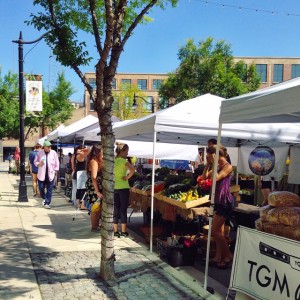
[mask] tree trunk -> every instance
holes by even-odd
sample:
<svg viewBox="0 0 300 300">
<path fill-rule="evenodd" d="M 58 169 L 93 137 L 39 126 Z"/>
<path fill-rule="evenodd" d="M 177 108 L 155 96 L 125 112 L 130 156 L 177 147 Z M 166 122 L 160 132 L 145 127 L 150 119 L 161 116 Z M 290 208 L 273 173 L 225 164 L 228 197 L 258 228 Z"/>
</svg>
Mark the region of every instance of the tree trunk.
<svg viewBox="0 0 300 300">
<path fill-rule="evenodd" d="M 99 121 L 101 132 L 101 141 L 103 152 L 103 193 L 104 197 L 102 205 L 101 226 L 101 252 L 100 275 L 104 280 L 110 280 L 115 278 L 114 265 L 115 258 L 114 251 L 113 222 L 114 196 L 114 146 L 115 140 L 112 129 L 111 114 L 111 110 L 102 110 L 98 112 Z M 111 100 L 105 99 L 106 104 Z"/>
</svg>

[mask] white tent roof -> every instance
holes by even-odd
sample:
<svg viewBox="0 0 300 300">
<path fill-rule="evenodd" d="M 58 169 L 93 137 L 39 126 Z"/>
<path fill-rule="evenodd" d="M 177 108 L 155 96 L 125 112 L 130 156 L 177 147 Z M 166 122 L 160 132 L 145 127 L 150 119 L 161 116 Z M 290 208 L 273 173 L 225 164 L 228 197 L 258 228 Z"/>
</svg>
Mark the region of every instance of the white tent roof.
<svg viewBox="0 0 300 300">
<path fill-rule="evenodd" d="M 62 125 L 59 125 L 56 129 L 52 131 L 47 135 L 39 139 L 38 141 L 40 145 L 43 145 L 44 141 L 47 140 L 49 135 L 53 135 L 57 133 L 58 131 L 63 129 L 65 127 L 64 124 L 60 124 Z"/>
<path fill-rule="evenodd" d="M 165 143 L 158 143 L 156 146 L 156 159 L 162 159 L 177 160 L 175 159 L 183 160 L 196 161 L 198 154 L 198 145 L 189 145 L 177 144 L 177 145 Z M 120 142 L 128 144 L 129 148 L 129 156 L 134 157 L 153 159 L 153 142 L 143 142 L 123 140 L 117 140 Z"/>
<path fill-rule="evenodd" d="M 296 122 L 300 123 L 300 77 L 260 90 L 226 100 L 222 102 L 220 117 L 220 123 L 283 123 L 292 123 Z"/>
<path fill-rule="evenodd" d="M 98 123 L 98 118 L 91 115 L 88 115 L 82 119 L 71 124 L 55 132 L 48 134 L 47 138 L 48 138 L 49 141 L 57 140 L 59 137 L 62 141 L 64 137 L 68 136 L 68 141 L 72 141 L 76 136 L 76 132 L 83 130 L 87 130 L 93 126 Z"/>
<path fill-rule="evenodd" d="M 182 144 L 207 145 L 207 138 L 217 137 L 218 133 L 220 109 L 222 103 L 227 101 L 222 98 L 210 94 L 206 94 L 189 100 L 184 101 L 174 106 L 114 128 L 114 131 L 117 139 L 121 139 L 153 142 L 154 132 L 156 132 L 157 141 L 165 143 Z M 235 146 L 237 139 L 252 140 L 262 140 L 292 142 L 300 142 L 300 137 L 297 132 L 300 132 L 300 124 L 287 124 L 283 126 L 276 124 L 224 124 L 222 131 L 222 144 L 229 146 Z"/>
<path fill-rule="evenodd" d="M 80 135 L 82 136 L 85 141 L 100 141 L 100 128 L 99 123 L 97 123 L 96 126 L 92 126 L 90 127 L 79 131 Z M 119 121 L 121 120 L 115 121 L 111 120 L 113 121 L 113 128 L 124 125 L 132 121 L 134 120 L 127 120 Z"/>
</svg>

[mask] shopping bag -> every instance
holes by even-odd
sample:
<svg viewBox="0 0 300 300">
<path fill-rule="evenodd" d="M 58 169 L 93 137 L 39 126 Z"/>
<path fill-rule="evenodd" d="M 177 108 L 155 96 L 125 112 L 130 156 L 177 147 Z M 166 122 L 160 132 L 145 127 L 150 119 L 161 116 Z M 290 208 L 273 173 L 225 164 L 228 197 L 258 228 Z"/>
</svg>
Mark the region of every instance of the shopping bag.
<svg viewBox="0 0 300 300">
<path fill-rule="evenodd" d="M 99 199 L 94 203 L 93 204 L 91 208 L 91 211 L 97 213 L 95 212 L 99 212 L 101 208 L 101 206 L 100 199 Z"/>
<path fill-rule="evenodd" d="M 87 174 L 85 170 L 81 170 L 83 171 L 77 171 L 77 189 L 83 189 L 87 188 L 85 186 L 87 179 L 88 179 Z"/>
</svg>

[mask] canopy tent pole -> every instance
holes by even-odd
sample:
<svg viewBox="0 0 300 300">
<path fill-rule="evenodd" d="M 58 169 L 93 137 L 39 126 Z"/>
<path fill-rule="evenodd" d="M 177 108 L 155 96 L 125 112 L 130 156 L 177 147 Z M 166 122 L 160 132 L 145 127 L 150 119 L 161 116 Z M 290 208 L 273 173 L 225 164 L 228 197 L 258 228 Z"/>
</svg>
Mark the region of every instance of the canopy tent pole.
<svg viewBox="0 0 300 300">
<path fill-rule="evenodd" d="M 150 232 L 150 251 L 152 254 L 153 250 L 153 227 L 154 209 L 154 193 L 155 175 L 155 168 L 156 150 L 156 132 L 154 129 L 153 147 L 153 151 L 152 170 L 152 176 L 151 195 L 151 213 Z"/>
<path fill-rule="evenodd" d="M 57 141 L 57 152 L 58 154 L 59 146 L 60 144 L 60 149 L 61 151 L 59 157 L 59 169 L 56 173 L 57 187 L 57 192 L 59 193 L 61 190 L 61 182 L 60 169 L 62 153 L 62 149 L 60 141 L 60 139 L 58 136 L 56 143 Z"/>
<path fill-rule="evenodd" d="M 211 195 L 210 207 L 209 220 L 209 227 L 207 243 L 206 259 L 205 268 L 204 285 L 204 289 L 209 290 L 210 292 L 211 288 L 207 289 L 208 270 L 209 262 L 210 245 L 211 237 L 211 229 L 213 216 L 214 208 L 215 191 L 216 187 L 216 181 L 217 169 L 218 165 L 219 153 L 221 137 L 222 123 L 219 124 L 216 152 L 213 168 L 212 186 Z"/>
</svg>

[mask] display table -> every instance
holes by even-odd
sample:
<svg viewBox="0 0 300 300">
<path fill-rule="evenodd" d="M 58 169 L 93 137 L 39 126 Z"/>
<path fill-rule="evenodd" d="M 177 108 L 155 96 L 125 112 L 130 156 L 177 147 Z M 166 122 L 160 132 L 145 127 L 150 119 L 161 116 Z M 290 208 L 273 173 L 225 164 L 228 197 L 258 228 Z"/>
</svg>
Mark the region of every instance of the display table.
<svg viewBox="0 0 300 300">
<path fill-rule="evenodd" d="M 174 199 L 169 198 L 160 194 L 156 193 L 154 196 L 154 208 L 160 212 L 164 220 L 175 222 L 177 214 L 186 220 L 192 220 L 196 218 L 200 215 L 209 215 L 209 194 L 203 197 L 196 200 L 186 202 L 178 201 Z M 130 192 L 130 207 L 132 208 L 132 212 L 141 212 L 145 213 L 150 206 L 151 208 L 151 191 L 145 191 L 131 187 Z M 230 190 L 232 194 L 237 194 L 240 188 L 238 185 L 230 186 Z"/>
<path fill-rule="evenodd" d="M 185 203 L 163 196 L 159 194 L 154 194 L 154 208 L 160 212 L 164 220 L 175 222 L 177 214 L 182 217 L 182 218 L 192 220 L 198 215 L 196 211 L 192 210 L 195 207 L 204 206 L 208 206 L 209 202 L 209 197 L 208 195 L 197 200 L 191 201 Z M 133 212 L 141 212 L 145 213 L 148 207 L 151 207 L 151 191 L 144 191 L 134 188 L 130 188 L 130 206 L 133 210 Z"/>
<path fill-rule="evenodd" d="M 242 203 L 239 203 L 237 207 L 235 207 L 233 211 L 233 215 L 235 218 L 238 225 L 244 226 L 250 228 L 255 228 L 255 221 L 260 217 L 259 213 L 260 207 L 255 206 Z"/>
</svg>

